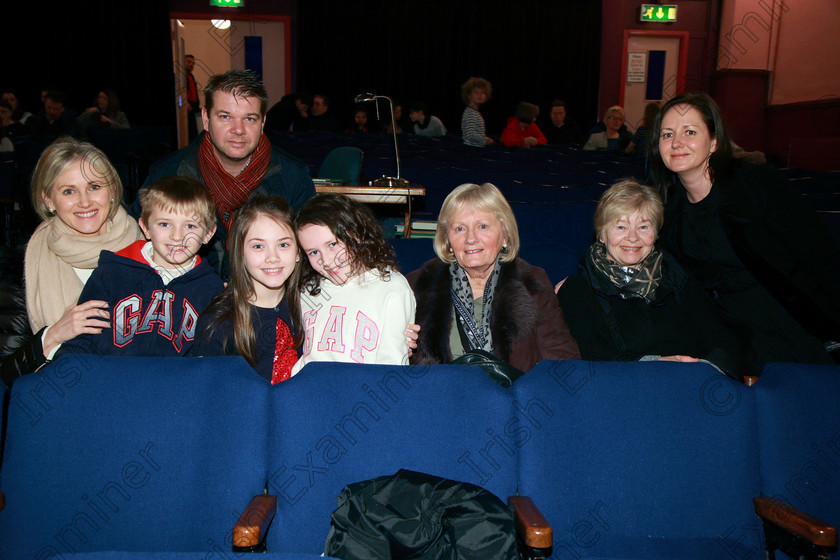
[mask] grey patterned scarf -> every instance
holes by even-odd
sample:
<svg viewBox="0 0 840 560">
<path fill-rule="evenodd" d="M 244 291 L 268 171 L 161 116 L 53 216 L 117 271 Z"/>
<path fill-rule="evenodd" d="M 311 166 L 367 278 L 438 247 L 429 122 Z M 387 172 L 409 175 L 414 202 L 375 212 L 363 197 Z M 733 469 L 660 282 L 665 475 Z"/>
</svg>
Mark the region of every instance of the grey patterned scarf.
<svg viewBox="0 0 840 560">
<path fill-rule="evenodd" d="M 450 294 L 455 310 L 456 319 L 461 330 L 465 335 L 470 347 L 463 350 L 482 349 L 492 352 L 492 340 L 490 324 L 490 318 L 495 292 L 501 269 L 501 254 L 497 259 L 492 272 L 486 281 L 483 297 L 483 304 L 480 322 L 476 322 L 473 293 L 466 272 L 457 262 L 450 263 L 450 273 L 451 287 Z"/>
<path fill-rule="evenodd" d="M 649 254 L 637 267 L 623 266 L 611 260 L 607 254 L 605 244 L 597 242 L 590 247 L 589 261 L 594 269 L 599 272 L 615 286 L 621 299 L 626 299 L 637 297 L 649 302 L 655 299 L 655 292 L 661 281 L 662 275 L 662 254 L 655 246 Z"/>
</svg>

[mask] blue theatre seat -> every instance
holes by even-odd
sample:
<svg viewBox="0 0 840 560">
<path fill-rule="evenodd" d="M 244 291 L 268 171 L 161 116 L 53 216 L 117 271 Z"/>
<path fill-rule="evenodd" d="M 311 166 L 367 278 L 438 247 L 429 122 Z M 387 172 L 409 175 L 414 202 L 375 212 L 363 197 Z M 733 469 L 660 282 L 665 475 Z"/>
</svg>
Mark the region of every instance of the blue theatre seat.
<svg viewBox="0 0 840 560">
<path fill-rule="evenodd" d="M 361 149 L 351 146 L 341 146 L 333 149 L 326 156 L 320 166 L 317 175 L 318 178 L 327 179 L 334 179 L 343 181 L 351 185 L 359 185 L 361 180 L 361 176 L 363 157 L 363 153 Z"/>
<path fill-rule="evenodd" d="M 775 363 L 767 366 L 755 387 L 758 423 L 761 427 L 759 434 L 759 452 L 762 476 L 761 495 L 776 500 L 781 500 L 793 507 L 835 527 L 840 523 L 840 408 L 837 403 L 840 396 L 840 378 L 837 367 L 831 366 L 798 364 L 793 369 L 790 364 Z"/>
<path fill-rule="evenodd" d="M 513 385 L 519 421 L 520 493 L 531 496 L 553 528 L 555 558 L 631 558 L 687 559 L 758 558 L 761 527 L 752 507 L 752 499 L 759 493 L 759 465 L 753 393 L 708 366 L 655 362 L 610 363 L 566 361 L 540 363 Z"/>
<path fill-rule="evenodd" d="M 337 507 L 337 497 L 345 485 L 395 473 L 402 468 L 482 486 L 503 500 L 516 493 L 516 457 L 512 447 L 487 450 L 488 442 L 493 443 L 497 419 L 502 423 L 512 412 L 509 393 L 491 380 L 479 369 L 461 366 L 405 367 L 320 363 L 309 364 L 294 378 L 273 388 L 269 459 L 269 492 L 278 496 L 277 514 L 267 539 L 268 551 L 311 553 L 322 551 L 329 529 L 329 513 Z"/>
<path fill-rule="evenodd" d="M 79 552 L 109 551 L 210 552 L 218 547 L 230 551 L 232 526 L 254 496 L 265 492 L 268 385 L 240 357 L 216 359 L 169 359 L 102 357 L 66 355 L 35 373 L 19 378 L 13 385 L 2 476 L 6 505 L 0 513 L 0 559 L 9 560 L 28 559 Z"/>
</svg>

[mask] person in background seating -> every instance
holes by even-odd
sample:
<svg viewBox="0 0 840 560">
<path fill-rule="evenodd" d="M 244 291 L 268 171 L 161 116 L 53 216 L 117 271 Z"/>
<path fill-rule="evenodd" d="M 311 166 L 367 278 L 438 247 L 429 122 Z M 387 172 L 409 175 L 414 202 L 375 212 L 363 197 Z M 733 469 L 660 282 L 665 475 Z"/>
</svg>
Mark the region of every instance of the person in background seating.
<svg viewBox="0 0 840 560">
<path fill-rule="evenodd" d="M 350 134 L 357 133 L 365 133 L 370 132 L 368 114 L 366 109 L 362 107 L 358 107 L 354 112 L 353 117 L 354 124 L 345 131 Z"/>
<path fill-rule="evenodd" d="M 516 108 L 515 115 L 509 118 L 506 127 L 501 135 L 500 142 L 506 146 L 518 146 L 529 148 L 539 145 L 544 145 L 548 142 L 545 137 L 535 123 L 539 110 L 538 106 L 525 102 L 520 102 Z"/>
<path fill-rule="evenodd" d="M 63 136 L 78 136 L 79 128 L 77 119 L 66 114 L 67 98 L 64 93 L 53 90 L 46 93 L 44 100 L 44 113 L 33 116 L 26 122 L 27 133 L 37 138 L 53 140 Z"/>
<path fill-rule="evenodd" d="M 344 130 L 338 119 L 329 113 L 329 100 L 324 94 L 314 94 L 309 116 L 307 119 L 302 119 L 295 126 L 295 130 L 300 131 L 308 130 L 315 131 L 321 131 L 341 133 Z"/>
<path fill-rule="evenodd" d="M 415 102 L 410 106 L 409 117 L 413 124 L 413 132 L 418 135 L 434 137 L 445 136 L 447 133 L 447 129 L 439 118 L 429 114 L 427 105 L 423 102 Z"/>
<path fill-rule="evenodd" d="M 106 88 L 98 92 L 95 105 L 85 110 L 78 118 L 79 124 L 83 129 L 88 128 L 101 128 L 126 129 L 130 126 L 125 113 L 120 110 L 119 98 L 114 90 Z"/>
<path fill-rule="evenodd" d="M 21 124 L 26 124 L 27 120 L 32 117 L 32 113 L 28 112 L 24 108 L 19 102 L 15 92 L 8 90 L 3 90 L 0 96 L 3 100 L 7 101 L 11 107 L 12 111 L 11 117 L 13 122 Z"/>
<path fill-rule="evenodd" d="M 625 123 L 625 113 L 622 107 L 618 106 L 612 106 L 605 112 L 603 124 L 605 130 L 592 132 L 584 145 L 584 150 L 602 150 L 615 151 L 623 153 L 631 153 L 635 147 L 632 136 L 624 125 Z"/>
<path fill-rule="evenodd" d="M 487 136 L 484 118 L 478 109 L 492 97 L 492 86 L 486 79 L 478 77 L 471 77 L 461 86 L 461 97 L 466 106 L 462 115 L 461 124 L 461 131 L 464 144 L 477 147 L 482 147 L 493 144 L 494 140 Z"/>
<path fill-rule="evenodd" d="M 553 100 L 549 113 L 549 121 L 540 127 L 547 140 L 547 144 L 556 145 L 581 144 L 581 133 L 578 126 L 567 114 L 566 103 L 562 100 Z"/>
</svg>

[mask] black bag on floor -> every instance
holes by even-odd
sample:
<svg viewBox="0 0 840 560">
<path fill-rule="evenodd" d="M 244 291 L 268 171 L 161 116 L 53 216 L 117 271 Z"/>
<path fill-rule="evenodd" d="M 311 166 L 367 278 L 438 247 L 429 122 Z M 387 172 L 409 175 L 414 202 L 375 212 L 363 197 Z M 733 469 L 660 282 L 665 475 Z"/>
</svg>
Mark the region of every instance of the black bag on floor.
<svg viewBox="0 0 840 560">
<path fill-rule="evenodd" d="M 325 555 L 347 560 L 398 559 L 449 560 L 519 560 L 512 509 L 491 493 L 477 486 L 401 469 L 395 474 L 352 484 L 345 487 L 338 497 L 338 507 L 331 516 L 331 528 L 325 547 Z"/>
</svg>

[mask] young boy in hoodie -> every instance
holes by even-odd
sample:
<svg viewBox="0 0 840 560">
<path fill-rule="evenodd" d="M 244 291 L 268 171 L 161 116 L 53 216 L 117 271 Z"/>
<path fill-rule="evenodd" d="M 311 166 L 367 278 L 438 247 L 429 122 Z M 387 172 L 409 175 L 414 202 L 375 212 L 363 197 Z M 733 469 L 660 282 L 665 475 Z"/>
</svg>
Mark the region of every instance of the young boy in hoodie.
<svg viewBox="0 0 840 560">
<path fill-rule="evenodd" d="M 138 196 L 142 212 L 138 223 L 148 241 L 140 240 L 115 253 L 105 250 L 101 252 L 98 266 L 93 272 L 80 295 L 79 303 L 91 300 L 102 300 L 108 303 L 111 329 L 101 329 L 97 334 L 83 334 L 62 345 L 60 352 L 142 356 L 184 356 L 193 343 L 198 316 L 225 287 L 221 278 L 197 253 L 214 235 L 216 228 L 216 209 L 212 196 L 206 187 L 194 179 L 170 175 L 139 191 Z"/>
</svg>

